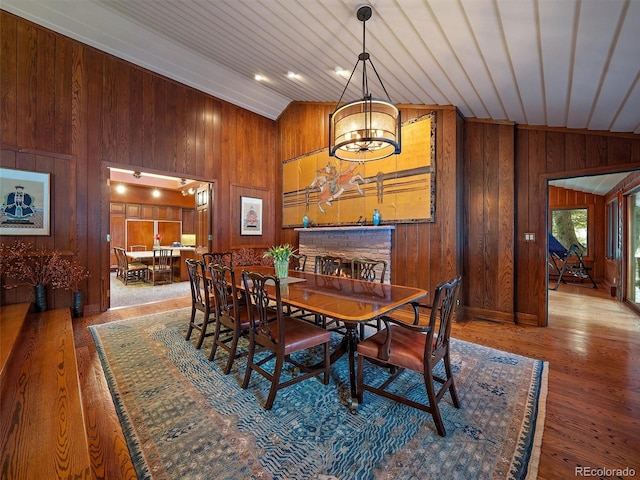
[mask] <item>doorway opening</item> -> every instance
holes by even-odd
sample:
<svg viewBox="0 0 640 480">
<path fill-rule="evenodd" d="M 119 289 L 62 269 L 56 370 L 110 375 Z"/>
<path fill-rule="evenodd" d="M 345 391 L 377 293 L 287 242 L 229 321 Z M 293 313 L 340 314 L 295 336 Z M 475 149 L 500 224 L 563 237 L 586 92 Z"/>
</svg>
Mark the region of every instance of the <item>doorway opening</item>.
<svg viewBox="0 0 640 480">
<path fill-rule="evenodd" d="M 640 170 L 549 180 L 547 190 L 547 229 L 567 250 L 573 245 L 577 245 L 589 274 L 580 281 L 557 282 L 560 292 L 586 298 L 594 294 L 592 283 L 587 279 L 590 275 L 597 283 L 598 296 L 613 301 L 622 301 L 640 308 L 640 261 L 636 261 L 636 257 L 640 258 L 640 186 L 631 192 L 615 193 L 616 186 L 631 179 L 638 185 Z M 549 255 L 547 260 L 547 284 L 549 288 L 555 286 L 557 277 L 553 277 L 553 268 Z M 550 309 L 554 308 L 554 291 L 547 289 L 547 319 L 552 317 Z M 619 201 L 622 194 L 624 201 Z"/>
<path fill-rule="evenodd" d="M 182 265 L 185 259 L 195 256 L 197 225 L 196 206 L 196 191 L 203 185 L 210 185 L 209 182 L 190 178 L 178 177 L 171 173 L 139 170 L 132 170 L 128 167 L 108 166 L 109 190 L 109 260 L 108 305 L 109 309 L 138 305 L 170 299 L 190 296 L 190 288 L 186 268 Z M 153 249 L 170 248 L 172 252 L 172 282 L 154 286 L 144 274 L 144 268 L 140 275 L 125 283 L 118 275 L 119 263 L 113 247 L 124 249 L 128 261 L 141 263 L 153 269 Z"/>
</svg>

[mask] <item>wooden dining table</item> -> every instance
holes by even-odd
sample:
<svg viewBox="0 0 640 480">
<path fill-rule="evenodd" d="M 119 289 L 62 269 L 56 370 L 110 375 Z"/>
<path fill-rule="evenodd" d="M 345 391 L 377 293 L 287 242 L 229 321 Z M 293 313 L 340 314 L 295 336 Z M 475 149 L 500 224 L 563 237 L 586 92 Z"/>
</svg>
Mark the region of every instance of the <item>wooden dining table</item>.
<svg viewBox="0 0 640 480">
<path fill-rule="evenodd" d="M 125 252 L 128 258 L 132 261 L 143 263 L 150 263 L 153 261 L 154 251 L 152 250 L 142 250 L 138 251 L 127 251 Z M 180 251 L 172 249 L 172 258 L 180 258 Z M 171 248 L 167 248 L 168 251 Z"/>
<path fill-rule="evenodd" d="M 359 340 L 358 327 L 361 322 L 368 322 L 382 315 L 387 314 L 427 295 L 427 291 L 419 288 L 358 280 L 344 277 L 321 275 L 301 271 L 289 270 L 289 278 L 281 279 L 281 297 L 283 304 L 315 314 L 324 315 L 345 324 L 346 334 L 338 349 L 331 354 L 331 363 L 347 352 L 349 361 L 350 388 L 352 408 L 357 408 L 357 397 L 355 371 L 355 363 L 356 347 Z M 236 282 L 242 284 L 242 270 L 274 275 L 274 268 L 266 266 L 236 267 Z"/>
</svg>

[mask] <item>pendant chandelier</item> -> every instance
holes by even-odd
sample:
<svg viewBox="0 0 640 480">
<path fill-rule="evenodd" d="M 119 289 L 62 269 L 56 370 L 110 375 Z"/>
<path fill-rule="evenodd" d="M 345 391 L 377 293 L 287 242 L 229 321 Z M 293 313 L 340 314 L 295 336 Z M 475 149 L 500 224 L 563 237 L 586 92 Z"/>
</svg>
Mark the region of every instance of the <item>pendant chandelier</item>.
<svg viewBox="0 0 640 480">
<path fill-rule="evenodd" d="M 382 81 L 365 48 L 366 21 L 372 17 L 372 8 L 368 5 L 358 7 L 357 18 L 363 23 L 363 47 L 335 109 L 329 116 L 329 155 L 346 161 L 363 162 L 381 159 L 401 152 L 401 116 L 399 110 L 391 101 Z M 339 106 L 360 62 L 362 62 L 362 99 Z M 367 73 L 367 61 L 373 70 L 388 100 L 372 98 L 369 92 Z"/>
</svg>

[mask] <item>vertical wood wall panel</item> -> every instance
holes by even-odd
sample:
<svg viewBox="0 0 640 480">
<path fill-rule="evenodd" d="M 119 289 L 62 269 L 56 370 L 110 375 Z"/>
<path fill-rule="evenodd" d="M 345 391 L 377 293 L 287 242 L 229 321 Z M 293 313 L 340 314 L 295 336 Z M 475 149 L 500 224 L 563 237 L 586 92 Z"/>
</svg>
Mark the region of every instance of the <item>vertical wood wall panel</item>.
<svg viewBox="0 0 640 480">
<path fill-rule="evenodd" d="M 37 127 L 35 148 L 45 151 L 54 151 L 54 146 L 55 130 L 54 126 L 55 122 L 55 82 L 43 81 L 45 79 L 51 79 L 55 78 L 55 36 L 45 31 L 37 30 L 37 47 L 38 51 L 36 73 L 36 125 Z"/>
<path fill-rule="evenodd" d="M 61 151 L 71 143 L 71 130 L 68 126 L 72 120 L 72 102 L 71 98 L 72 86 L 73 60 L 73 47 L 70 41 L 63 37 L 54 37 L 55 43 L 55 78 L 54 107 L 55 113 L 54 126 L 54 143 L 52 147 L 52 151 Z"/>
<path fill-rule="evenodd" d="M 499 193 L 498 206 L 499 216 L 497 220 L 498 224 L 498 234 L 499 244 L 497 252 L 498 284 L 497 298 L 495 308 L 498 312 L 506 312 L 510 315 L 514 313 L 515 302 L 515 176 L 513 160 L 514 156 L 514 134 L 512 125 L 499 125 L 498 130 L 499 140 L 498 159 L 498 183 Z"/>
<path fill-rule="evenodd" d="M 16 119 L 20 121 L 16 137 L 16 144 L 25 148 L 36 149 L 37 115 L 37 65 L 38 53 L 36 49 L 37 37 L 37 31 L 32 25 L 24 22 L 18 22 L 17 35 L 17 50 L 15 58 L 20 59 L 17 63 L 17 104 Z M 8 51 L 2 55 L 11 55 Z"/>
<path fill-rule="evenodd" d="M 0 86 L 2 93 L 0 96 L 0 118 L 17 119 L 17 64 L 16 60 L 17 50 L 17 23 L 13 16 L 0 15 L 0 30 L 2 33 L 0 40 L 0 73 Z M 0 142 L 12 145 L 17 145 L 17 122 L 0 122 Z"/>
<path fill-rule="evenodd" d="M 515 182 L 513 125 L 474 121 L 466 123 L 464 140 L 466 206 L 468 213 L 465 218 L 468 237 L 465 242 L 464 259 L 466 282 L 468 286 L 467 311 L 471 316 L 504 321 L 514 321 L 515 287 L 515 249 L 514 244 Z"/>
</svg>

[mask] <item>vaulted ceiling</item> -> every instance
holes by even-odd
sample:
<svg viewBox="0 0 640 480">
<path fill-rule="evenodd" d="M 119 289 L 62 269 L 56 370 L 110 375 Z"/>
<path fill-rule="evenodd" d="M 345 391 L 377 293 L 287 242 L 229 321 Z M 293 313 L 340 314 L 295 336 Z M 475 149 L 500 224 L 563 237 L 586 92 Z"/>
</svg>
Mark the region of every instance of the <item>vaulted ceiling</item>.
<svg viewBox="0 0 640 480">
<path fill-rule="evenodd" d="M 401 104 L 456 105 L 465 117 L 511 121 L 522 124 L 640 133 L 640 0 L 372 0 L 373 18 L 366 22 L 366 46 L 392 101 Z M 355 13 L 362 0 L 2 0 L 3 9 L 274 120 L 291 101 L 336 102 L 348 80 L 336 72 L 336 66 L 351 71 L 362 48 L 362 25 Z M 361 74 L 357 73 L 344 100 L 350 101 L 360 96 Z M 369 70 L 369 86 L 374 97 L 386 97 Z M 263 81 L 257 82 L 254 75 L 262 75 Z"/>
</svg>

